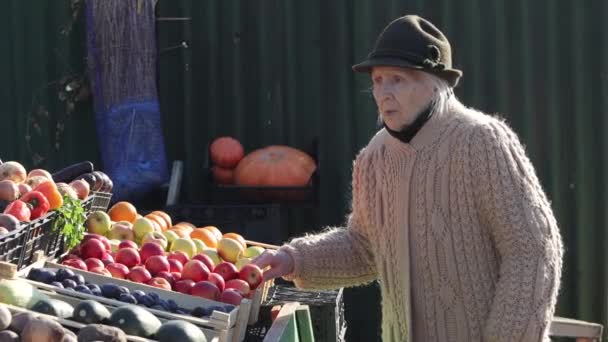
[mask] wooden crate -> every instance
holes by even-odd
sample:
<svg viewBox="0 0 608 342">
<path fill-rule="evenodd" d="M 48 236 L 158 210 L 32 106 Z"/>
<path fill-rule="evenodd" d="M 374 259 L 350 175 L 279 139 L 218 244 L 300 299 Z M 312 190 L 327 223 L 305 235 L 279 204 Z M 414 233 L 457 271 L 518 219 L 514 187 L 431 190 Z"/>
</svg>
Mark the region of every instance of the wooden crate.
<svg viewBox="0 0 608 342">
<path fill-rule="evenodd" d="M 22 278 L 36 287 L 46 291 L 52 291 L 65 296 L 74 297 L 78 300 L 93 299 L 103 304 L 117 306 L 128 304 L 116 300 L 95 296 L 55 287 L 51 285 L 40 283 L 25 279 L 31 269 L 40 267 L 56 269 L 65 268 L 83 276 L 86 282 L 98 284 L 111 283 L 129 288 L 129 290 L 141 290 L 147 293 L 155 293 L 165 300 L 173 299 L 181 308 L 192 309 L 198 306 L 207 307 L 226 304 L 202 298 L 162 289 L 143 284 L 115 278 L 77 269 L 45 260 L 45 256 L 41 254 L 39 260 L 27 267 L 19 271 L 7 264 L 0 263 L 0 277 L 7 278 Z M 187 315 L 183 315 L 147 308 L 152 313 L 160 318 L 169 319 L 178 319 L 190 322 L 204 329 L 209 338 L 216 336 L 220 342 L 231 342 L 242 341 L 245 337 L 247 325 L 256 322 L 263 296 L 268 293 L 270 282 L 266 282 L 264 286 L 258 288 L 251 299 L 245 299 L 235 309 L 228 313 L 213 311 L 210 318 L 199 318 Z"/>
</svg>

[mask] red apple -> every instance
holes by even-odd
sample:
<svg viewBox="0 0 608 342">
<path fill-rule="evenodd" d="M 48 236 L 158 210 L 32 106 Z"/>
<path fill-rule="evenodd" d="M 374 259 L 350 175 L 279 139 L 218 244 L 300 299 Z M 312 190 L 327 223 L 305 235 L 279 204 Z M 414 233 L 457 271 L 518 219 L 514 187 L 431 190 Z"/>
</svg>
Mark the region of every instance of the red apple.
<svg viewBox="0 0 608 342">
<path fill-rule="evenodd" d="M 162 272 L 158 272 L 155 277 L 162 278 L 166 280 L 173 286 L 173 285 L 176 281 L 176 280 L 173 274 L 169 272 L 165 271 L 160 271 Z"/>
<path fill-rule="evenodd" d="M 239 272 L 239 278 L 245 281 L 249 284 L 250 289 L 253 290 L 257 288 L 261 284 L 263 280 L 263 273 L 261 269 L 256 265 L 252 264 L 248 264 L 243 266 Z"/>
<path fill-rule="evenodd" d="M 148 270 L 146 270 L 144 266 L 136 266 L 131 269 L 131 270 L 129 274 L 127 275 L 127 279 L 128 279 L 135 282 L 143 283 L 147 283 L 152 277 Z"/>
<path fill-rule="evenodd" d="M 171 251 L 167 256 L 168 259 L 174 259 L 180 261 L 183 266 L 185 264 L 189 261 L 188 254 L 182 251 Z"/>
<path fill-rule="evenodd" d="M 170 269 L 170 265 L 167 259 L 164 255 L 155 255 L 150 257 L 149 257 L 145 263 L 145 266 L 148 271 L 154 276 L 160 272 L 164 271 L 169 273 Z"/>
<path fill-rule="evenodd" d="M 183 269 L 183 264 L 179 261 L 175 259 L 168 259 L 168 262 L 170 266 L 170 272 L 179 272 L 181 273 Z"/>
<path fill-rule="evenodd" d="M 112 277 L 112 273 L 103 267 L 95 267 L 91 269 L 89 269 L 89 272 L 91 272 L 99 274 L 110 277 Z"/>
<path fill-rule="evenodd" d="M 198 260 L 202 262 L 207 266 L 210 271 L 213 271 L 215 266 L 213 260 L 207 255 L 203 253 L 200 253 L 196 255 L 191 259 L 195 259 Z"/>
<path fill-rule="evenodd" d="M 143 244 L 139 252 L 141 258 L 141 262 L 144 263 L 148 260 L 147 259 L 153 256 L 164 256 L 164 251 L 163 247 L 156 243 L 150 242 Z"/>
<path fill-rule="evenodd" d="M 171 291 L 171 285 L 168 280 L 165 279 L 160 277 L 154 277 L 149 280 L 146 284 L 152 286 L 163 289 Z"/>
<path fill-rule="evenodd" d="M 177 281 L 181 280 L 181 273 L 179 272 L 170 272 L 172 275 L 175 281 Z"/>
<path fill-rule="evenodd" d="M 190 294 L 191 290 L 195 283 L 195 282 L 189 279 L 183 279 L 185 280 L 180 280 L 175 282 L 172 290 L 182 293 L 186 294 Z"/>
<path fill-rule="evenodd" d="M 119 243 L 118 248 L 119 250 L 123 248 L 131 248 L 138 249 L 138 246 L 134 241 L 130 240 L 123 240 Z"/>
<path fill-rule="evenodd" d="M 212 272 L 212 273 L 209 274 L 208 281 L 212 282 L 221 290 L 219 291 L 224 291 L 225 287 L 225 282 L 221 275 Z"/>
<path fill-rule="evenodd" d="M 105 264 L 103 265 L 107 265 L 114 262 L 114 258 L 111 253 L 105 252 L 104 252 L 102 256 L 101 261 Z"/>
<path fill-rule="evenodd" d="M 105 246 L 100 240 L 96 239 L 90 239 L 82 244 L 81 243 L 80 249 L 80 253 L 81 257 L 85 260 L 89 258 L 94 258 L 101 259 L 105 250 Z"/>
<path fill-rule="evenodd" d="M 250 288 L 248 283 L 245 281 L 241 279 L 231 279 L 225 283 L 225 290 L 229 289 L 233 289 L 239 292 L 243 297 L 247 296 L 250 292 Z"/>
<path fill-rule="evenodd" d="M 225 303 L 236 305 L 240 305 L 240 304 L 243 299 L 243 297 L 240 292 L 237 291 L 231 288 L 227 288 L 226 290 L 222 292 L 219 298 L 219 301 Z"/>
<path fill-rule="evenodd" d="M 90 186 L 89 183 L 82 179 L 72 181 L 69 185 L 75 190 L 76 194 L 77 192 L 77 197 L 81 200 L 83 200 L 87 198 L 89 194 L 90 190 Z"/>
<path fill-rule="evenodd" d="M 73 259 L 81 260 L 81 258 L 76 254 L 70 253 L 63 257 L 62 261 L 64 261 L 68 260 Z"/>
<path fill-rule="evenodd" d="M 117 254 L 116 252 L 115 262 L 123 264 L 129 268 L 133 267 L 140 264 L 141 262 L 140 256 L 137 250 L 129 247 L 123 248 L 118 250 Z"/>
<path fill-rule="evenodd" d="M 28 192 L 32 190 L 31 186 L 28 186 L 30 185 L 23 183 L 21 183 L 17 185 L 19 190 L 20 195 L 23 195 Z"/>
<path fill-rule="evenodd" d="M 238 270 L 235 265 L 229 262 L 223 261 L 225 262 L 222 262 L 214 268 L 214 272 L 222 276 L 222 278 L 226 281 L 228 281 L 232 279 L 238 278 Z"/>
<path fill-rule="evenodd" d="M 195 283 L 191 290 L 190 294 L 194 296 L 198 296 L 204 298 L 217 301 L 220 295 L 220 291 L 218 287 L 214 283 L 207 281 L 200 281 Z"/>
<path fill-rule="evenodd" d="M 111 251 L 111 246 L 109 241 L 105 236 L 97 234 L 92 233 L 88 233 L 86 234 L 85 234 L 81 242 L 81 245 L 85 242 L 91 239 L 96 239 L 102 242 L 104 245 L 105 250 L 109 252 Z"/>
<path fill-rule="evenodd" d="M 83 260 L 79 259 L 69 259 L 64 261 L 63 260 L 62 264 L 68 266 L 79 269 L 84 270 L 88 270 L 88 268 L 86 264 Z"/>
<path fill-rule="evenodd" d="M 111 273 L 112 277 L 122 279 L 126 279 L 126 278 L 130 271 L 129 271 L 128 267 L 123 264 L 117 263 L 111 263 L 106 266 L 106 269 Z"/>
<path fill-rule="evenodd" d="M 209 270 L 205 264 L 198 260 L 190 260 L 185 264 L 181 273 L 182 279 L 190 279 L 196 282 L 207 280 L 209 274 Z"/>
<path fill-rule="evenodd" d="M 89 258 L 85 260 L 85 264 L 86 264 L 88 269 L 90 270 L 93 268 L 98 267 L 105 268 L 105 264 L 99 259 L 95 258 Z"/>
</svg>

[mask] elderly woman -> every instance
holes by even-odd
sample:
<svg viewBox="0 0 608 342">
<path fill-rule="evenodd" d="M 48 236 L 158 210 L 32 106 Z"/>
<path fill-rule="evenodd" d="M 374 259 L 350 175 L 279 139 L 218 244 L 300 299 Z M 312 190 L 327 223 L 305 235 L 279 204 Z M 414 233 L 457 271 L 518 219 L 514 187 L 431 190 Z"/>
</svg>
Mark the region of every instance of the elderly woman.
<svg viewBox="0 0 608 342">
<path fill-rule="evenodd" d="M 352 209 L 346 227 L 330 228 L 319 234 L 296 238 L 276 251 L 268 251 L 253 261 L 261 267 L 269 267 L 265 273 L 267 279 L 281 276 L 294 282 L 298 287 L 314 289 L 356 286 L 379 279 L 382 297 L 382 339 L 388 341 L 548 341 L 548 327 L 554 312 L 562 264 L 562 243 L 554 215 L 527 156 L 515 133 L 502 121 L 462 105 L 452 92 L 462 73 L 452 68 L 451 49 L 447 38 L 431 23 L 417 16 L 404 16 L 390 23 L 380 35 L 367 60 L 352 67 L 357 72 L 370 73 L 374 97 L 383 127 L 357 156 L 353 166 Z"/>
</svg>

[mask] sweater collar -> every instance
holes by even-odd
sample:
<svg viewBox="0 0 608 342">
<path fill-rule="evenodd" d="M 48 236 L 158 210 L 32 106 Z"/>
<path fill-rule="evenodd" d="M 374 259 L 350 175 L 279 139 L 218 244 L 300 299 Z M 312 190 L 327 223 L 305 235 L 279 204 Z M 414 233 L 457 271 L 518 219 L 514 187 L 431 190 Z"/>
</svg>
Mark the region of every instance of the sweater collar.
<svg viewBox="0 0 608 342">
<path fill-rule="evenodd" d="M 444 128 L 452 122 L 454 122 L 454 115 L 451 114 L 453 109 L 449 108 L 442 111 L 435 111 L 419 129 L 411 139 L 409 144 L 405 143 L 393 136 L 384 127 L 380 133 L 385 136 L 384 140 L 388 147 L 400 151 L 420 150 L 427 146 L 432 144 L 439 139 Z"/>
<path fill-rule="evenodd" d="M 429 119 L 430 119 L 433 114 L 432 107 L 434 106 L 431 104 L 419 114 L 412 124 L 399 131 L 391 130 L 384 122 L 384 127 L 390 135 L 404 143 L 408 144 L 412 139 Z"/>
</svg>

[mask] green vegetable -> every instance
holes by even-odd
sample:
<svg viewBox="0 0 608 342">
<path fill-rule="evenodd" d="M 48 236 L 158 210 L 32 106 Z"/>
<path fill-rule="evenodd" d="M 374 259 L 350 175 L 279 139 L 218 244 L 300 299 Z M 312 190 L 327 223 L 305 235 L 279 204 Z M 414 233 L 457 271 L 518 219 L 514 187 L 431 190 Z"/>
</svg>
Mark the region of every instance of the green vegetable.
<svg viewBox="0 0 608 342">
<path fill-rule="evenodd" d="M 18 280 L 0 279 L 0 302 L 30 309 L 29 308 L 40 300 L 48 297 L 25 281 Z"/>
<path fill-rule="evenodd" d="M 60 231 L 64 237 L 67 248 L 70 249 L 78 244 L 83 238 L 85 230 L 84 223 L 86 220 L 85 210 L 82 205 L 81 201 L 78 199 L 74 199 L 66 195 L 63 199 L 63 205 L 57 209 L 57 216 L 53 224 L 53 231 L 55 232 Z"/>
</svg>

